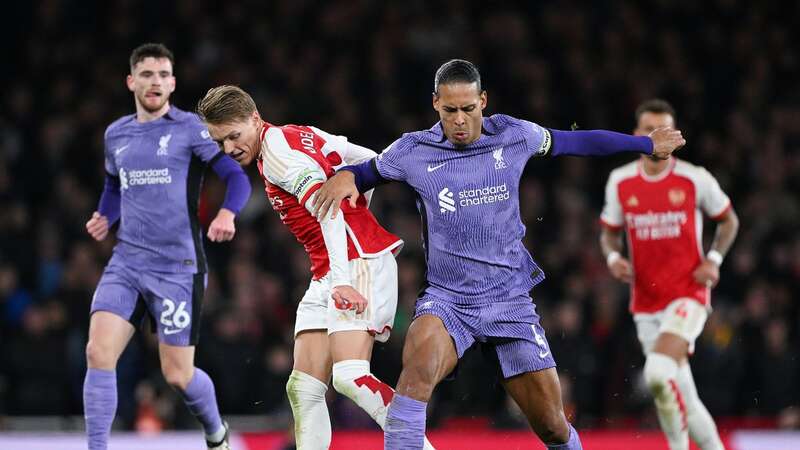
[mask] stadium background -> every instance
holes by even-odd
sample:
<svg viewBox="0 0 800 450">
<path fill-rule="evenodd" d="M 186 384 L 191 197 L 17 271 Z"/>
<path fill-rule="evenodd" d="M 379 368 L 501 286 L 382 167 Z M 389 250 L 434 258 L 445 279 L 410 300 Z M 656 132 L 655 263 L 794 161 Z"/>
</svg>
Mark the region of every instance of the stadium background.
<svg viewBox="0 0 800 450">
<path fill-rule="evenodd" d="M 124 83 L 130 50 L 144 41 L 164 42 L 176 55 L 177 88 L 172 103 L 190 110 L 210 86 L 236 83 L 253 93 L 264 117 L 272 123 L 312 124 L 379 151 L 404 132 L 428 127 L 438 119 L 430 106 L 433 72 L 446 59 L 460 57 L 477 62 L 490 97 L 486 114 L 504 112 L 554 128 L 602 128 L 630 132 L 634 107 L 642 100 L 657 95 L 674 103 L 687 144 L 678 156 L 709 168 L 732 199 L 742 225 L 713 298 L 714 309 L 691 361 L 701 397 L 726 435 L 741 429 L 800 429 L 799 293 L 800 289 L 800 90 L 798 83 L 800 3 L 790 1 L 752 2 L 733 0 L 692 1 L 496 2 L 357 1 L 204 2 L 189 0 L 169 2 L 43 0 L 9 4 L 3 29 L 6 43 L 0 126 L 0 441 L 28 432 L 79 430 L 90 298 L 115 241 L 94 243 L 83 229 L 102 189 L 102 135 L 110 121 L 135 109 Z M 559 367 L 567 410 L 579 429 L 598 429 L 597 436 L 638 436 L 666 449 L 640 376 L 643 361 L 627 309 L 627 288 L 609 278 L 597 241 L 604 183 L 610 170 L 631 158 L 569 159 L 530 162 L 520 190 L 528 247 L 549 276 L 533 293 Z M 222 412 L 242 431 L 272 430 L 276 442 L 291 439 L 284 384 L 290 370 L 293 311 L 308 281 L 306 255 L 267 205 L 255 170 L 248 171 L 255 187 L 232 244 L 205 244 L 211 265 L 197 364 L 213 375 Z M 431 429 L 493 434 L 505 448 L 516 448 L 509 437 L 525 435 L 525 423 L 497 385 L 494 371 L 476 352 L 464 359 L 458 380 L 440 385 L 429 407 Z M 197 429 L 197 425 L 160 375 L 154 336 L 138 333 L 120 362 L 118 429 L 143 431 Z M 400 259 L 400 306 L 392 339 L 375 350 L 373 372 L 390 383 L 397 379 L 403 334 L 424 275 L 418 219 L 410 192 L 397 184 L 378 189 L 373 208 L 384 224 L 407 241 Z M 330 394 L 335 430 L 376 429 L 354 404 Z M 206 226 L 224 196 L 224 188 L 209 170 L 200 210 Z M 380 436 L 358 430 L 354 436 Z"/>
</svg>

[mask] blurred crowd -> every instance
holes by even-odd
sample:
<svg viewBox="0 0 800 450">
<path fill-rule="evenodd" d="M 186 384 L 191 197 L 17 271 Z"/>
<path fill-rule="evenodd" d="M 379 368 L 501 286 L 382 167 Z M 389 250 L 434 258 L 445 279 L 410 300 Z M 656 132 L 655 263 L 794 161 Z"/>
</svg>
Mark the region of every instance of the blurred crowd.
<svg viewBox="0 0 800 450">
<path fill-rule="evenodd" d="M 716 417 L 756 417 L 773 426 L 800 427 L 800 307 L 800 47 L 800 36 L 791 18 L 800 17 L 800 2 L 695 1 L 495 2 L 436 1 L 372 2 L 367 0 L 206 2 L 187 0 L 168 2 L 46 0 L 10 5 L 4 27 L 9 36 L 0 112 L 0 428 L 3 415 L 80 415 L 89 302 L 115 241 L 93 242 L 83 228 L 96 206 L 103 183 L 103 131 L 116 117 L 134 112 L 132 97 L 124 85 L 130 51 L 143 42 L 163 42 L 175 52 L 177 85 L 172 104 L 190 110 L 208 88 L 227 82 L 252 91 L 264 117 L 272 123 L 312 124 L 379 151 L 405 132 L 429 127 L 438 119 L 429 102 L 435 68 L 453 56 L 472 60 L 480 67 L 490 102 L 485 114 L 507 113 L 553 128 L 632 130 L 635 105 L 655 95 L 673 102 L 687 145 L 678 156 L 709 169 L 732 199 L 741 221 L 740 234 L 722 269 L 720 285 L 713 292 L 713 310 L 691 361 L 701 398 Z M 532 292 L 558 364 L 567 410 L 580 426 L 612 427 L 656 422 L 640 376 L 643 359 L 627 307 L 628 287 L 610 278 L 597 243 L 604 184 L 609 171 L 631 157 L 600 159 L 567 158 L 530 161 L 520 192 L 529 249 L 548 275 Z M 267 204 L 257 174 L 250 172 L 255 192 L 237 222 L 237 235 L 230 244 L 205 243 L 211 266 L 196 364 L 212 375 L 223 414 L 254 414 L 279 423 L 290 416 L 283 386 L 291 369 L 294 310 L 310 279 L 306 254 Z M 400 304 L 391 341 L 376 347 L 372 371 L 391 384 L 397 379 L 404 333 L 424 276 L 419 220 L 410 191 L 398 184 L 378 188 L 372 206 L 381 222 L 407 242 L 399 260 Z M 137 334 L 119 364 L 119 425 L 140 429 L 158 429 L 196 425 L 160 375 L 155 337 L 148 331 Z M 440 385 L 430 406 L 432 427 L 465 417 L 499 426 L 525 425 L 497 383 L 497 371 L 472 350 L 462 362 L 457 380 Z M 372 426 L 367 416 L 331 392 L 332 414 L 336 427 Z M 206 226 L 224 197 L 224 186 L 208 171 L 200 208 Z M 707 240 L 715 227 L 707 222 Z"/>
</svg>

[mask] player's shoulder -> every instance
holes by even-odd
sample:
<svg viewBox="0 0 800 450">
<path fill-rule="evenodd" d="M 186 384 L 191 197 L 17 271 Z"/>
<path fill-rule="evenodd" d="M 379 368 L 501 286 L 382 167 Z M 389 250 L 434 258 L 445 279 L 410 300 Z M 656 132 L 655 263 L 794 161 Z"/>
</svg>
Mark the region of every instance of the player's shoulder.
<svg viewBox="0 0 800 450">
<path fill-rule="evenodd" d="M 121 117 L 117 119 L 107 126 L 104 135 L 106 139 L 124 131 L 127 126 L 135 122 L 136 114 L 130 114 Z"/>
<path fill-rule="evenodd" d="M 705 168 L 701 166 L 693 164 L 687 161 L 681 159 L 675 158 L 675 165 L 673 171 L 674 175 L 686 177 L 695 182 L 701 182 L 713 179 L 713 175 Z"/>
<path fill-rule="evenodd" d="M 609 183 L 619 183 L 625 180 L 633 178 L 638 177 L 639 173 L 639 160 L 635 160 L 613 169 L 609 175 Z"/>
<path fill-rule="evenodd" d="M 509 129 L 528 128 L 532 123 L 532 122 L 520 119 L 504 114 L 494 114 L 483 119 L 483 126 L 486 131 L 493 134 L 499 134 Z"/>
<path fill-rule="evenodd" d="M 207 128 L 205 124 L 196 113 L 188 111 L 183 110 L 171 105 L 169 113 L 171 118 L 185 126 L 192 128 L 203 129 Z"/>
</svg>

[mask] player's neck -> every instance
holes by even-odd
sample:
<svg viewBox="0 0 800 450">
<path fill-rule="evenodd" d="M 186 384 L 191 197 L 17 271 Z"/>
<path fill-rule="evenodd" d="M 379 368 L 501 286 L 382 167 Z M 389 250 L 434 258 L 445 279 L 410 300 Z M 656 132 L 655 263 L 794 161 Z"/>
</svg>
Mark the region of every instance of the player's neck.
<svg viewBox="0 0 800 450">
<path fill-rule="evenodd" d="M 644 173 L 648 176 L 656 176 L 660 174 L 670 166 L 671 159 L 661 160 L 654 160 L 646 156 L 642 158 L 642 165 Z"/>
<path fill-rule="evenodd" d="M 137 122 L 142 123 L 150 122 L 158 119 L 165 115 L 169 111 L 170 107 L 170 103 L 167 101 L 159 110 L 155 111 L 149 111 L 142 106 L 137 100 L 136 102 L 136 118 Z"/>
</svg>

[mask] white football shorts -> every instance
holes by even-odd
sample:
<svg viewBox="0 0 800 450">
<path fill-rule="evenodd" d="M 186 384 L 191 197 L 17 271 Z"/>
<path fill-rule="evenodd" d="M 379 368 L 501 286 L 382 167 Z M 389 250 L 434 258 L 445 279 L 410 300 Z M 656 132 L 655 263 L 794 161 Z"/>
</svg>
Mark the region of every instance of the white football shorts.
<svg viewBox="0 0 800 450">
<path fill-rule="evenodd" d="M 644 354 L 648 355 L 652 350 L 658 336 L 662 333 L 670 333 L 680 336 L 689 343 L 689 354 L 694 353 L 695 341 L 702 331 L 709 313 L 708 309 L 697 301 L 690 298 L 679 298 L 674 300 L 663 310 L 653 313 L 634 313 L 634 320 L 636 325 L 638 338 L 642 346 Z"/>
<path fill-rule="evenodd" d="M 380 257 L 367 259 L 358 258 L 349 261 L 352 286 L 368 300 L 367 308 L 359 315 L 353 310 L 340 310 L 335 307 L 331 294 L 331 288 L 328 275 L 318 280 L 312 280 L 297 308 L 295 328 L 295 336 L 302 331 L 311 330 L 327 329 L 329 334 L 340 331 L 368 331 L 380 342 L 386 342 L 390 335 L 396 312 L 398 296 L 397 266 L 394 256 L 390 251 Z"/>
</svg>

